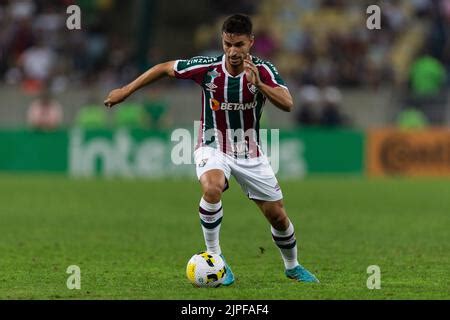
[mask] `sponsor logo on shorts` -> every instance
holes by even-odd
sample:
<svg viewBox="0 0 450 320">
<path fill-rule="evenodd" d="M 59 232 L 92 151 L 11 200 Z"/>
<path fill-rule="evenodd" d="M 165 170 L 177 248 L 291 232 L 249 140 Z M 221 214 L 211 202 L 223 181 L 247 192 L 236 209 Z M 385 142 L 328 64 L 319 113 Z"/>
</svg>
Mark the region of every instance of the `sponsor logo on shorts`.
<svg viewBox="0 0 450 320">
<path fill-rule="evenodd" d="M 198 165 L 198 167 L 203 168 L 206 164 L 208 160 L 209 159 L 202 159 Z"/>
<path fill-rule="evenodd" d="M 281 189 L 281 188 L 278 183 L 277 183 L 275 187 L 274 186 L 275 191 L 280 191 Z"/>
</svg>

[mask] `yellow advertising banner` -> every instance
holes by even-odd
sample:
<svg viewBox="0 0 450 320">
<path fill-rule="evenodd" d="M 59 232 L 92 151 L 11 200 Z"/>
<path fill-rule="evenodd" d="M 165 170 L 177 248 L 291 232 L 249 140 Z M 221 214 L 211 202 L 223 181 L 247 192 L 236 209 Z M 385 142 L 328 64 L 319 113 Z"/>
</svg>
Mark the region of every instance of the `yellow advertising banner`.
<svg viewBox="0 0 450 320">
<path fill-rule="evenodd" d="M 369 130 L 367 140 L 366 168 L 370 176 L 400 175 L 411 176 L 450 176 L 450 129 L 445 128 L 441 129 L 416 130 L 406 131 L 398 129 L 375 129 Z"/>
</svg>

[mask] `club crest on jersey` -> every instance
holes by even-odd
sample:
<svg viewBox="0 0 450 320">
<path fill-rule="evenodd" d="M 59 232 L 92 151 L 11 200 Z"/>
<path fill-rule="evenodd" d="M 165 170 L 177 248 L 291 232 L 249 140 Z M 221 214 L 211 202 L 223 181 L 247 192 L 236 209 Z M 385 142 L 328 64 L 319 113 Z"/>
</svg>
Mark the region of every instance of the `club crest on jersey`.
<svg viewBox="0 0 450 320">
<path fill-rule="evenodd" d="M 247 86 L 250 92 L 255 95 L 258 91 L 257 87 L 253 84 L 252 83 L 248 83 Z"/>
</svg>

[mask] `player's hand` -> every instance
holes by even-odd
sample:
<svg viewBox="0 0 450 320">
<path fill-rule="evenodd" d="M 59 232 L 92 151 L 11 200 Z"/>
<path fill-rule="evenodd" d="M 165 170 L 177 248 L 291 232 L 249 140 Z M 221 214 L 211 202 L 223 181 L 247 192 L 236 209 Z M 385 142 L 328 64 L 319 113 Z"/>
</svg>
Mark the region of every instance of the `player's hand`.
<svg viewBox="0 0 450 320">
<path fill-rule="evenodd" d="M 244 60 L 244 67 L 245 73 L 247 80 L 248 81 L 257 87 L 262 84 L 260 77 L 259 71 L 252 61 L 252 57 L 248 53 L 247 56 Z"/>
<path fill-rule="evenodd" d="M 123 101 L 128 97 L 128 92 L 123 88 L 119 88 L 121 89 L 116 89 L 110 92 L 107 98 L 104 102 L 105 106 L 109 107 L 110 108 L 117 104 L 121 103 Z"/>
</svg>

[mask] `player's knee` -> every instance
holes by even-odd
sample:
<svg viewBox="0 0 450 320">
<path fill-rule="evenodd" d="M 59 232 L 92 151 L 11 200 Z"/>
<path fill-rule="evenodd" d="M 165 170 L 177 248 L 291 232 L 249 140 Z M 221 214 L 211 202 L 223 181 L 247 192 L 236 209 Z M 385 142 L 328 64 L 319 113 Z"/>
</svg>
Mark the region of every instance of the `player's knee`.
<svg viewBox="0 0 450 320">
<path fill-rule="evenodd" d="M 204 195 L 203 196 L 206 201 L 210 203 L 218 203 L 221 199 L 222 194 L 223 190 L 223 187 L 219 185 L 215 184 L 207 185 L 204 191 Z"/>
</svg>

